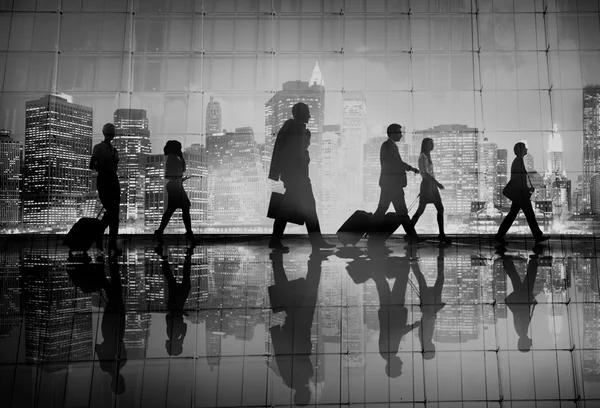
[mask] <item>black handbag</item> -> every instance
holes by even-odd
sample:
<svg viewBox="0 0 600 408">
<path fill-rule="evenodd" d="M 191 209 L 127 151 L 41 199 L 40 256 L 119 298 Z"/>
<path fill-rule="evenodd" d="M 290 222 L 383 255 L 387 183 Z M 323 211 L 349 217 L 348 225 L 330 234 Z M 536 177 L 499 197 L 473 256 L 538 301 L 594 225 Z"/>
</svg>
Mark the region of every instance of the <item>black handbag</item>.
<svg viewBox="0 0 600 408">
<path fill-rule="evenodd" d="M 304 225 L 304 216 L 296 209 L 295 205 L 285 198 L 285 195 L 277 192 L 272 192 L 267 214 L 267 218 L 279 219 L 299 225 Z"/>
<path fill-rule="evenodd" d="M 532 195 L 535 190 L 528 175 L 527 176 L 528 180 L 531 187 L 527 189 L 527 190 L 515 187 L 511 179 L 503 189 L 502 194 L 510 200 L 513 201 L 517 201 L 524 198 L 528 198 Z"/>
</svg>

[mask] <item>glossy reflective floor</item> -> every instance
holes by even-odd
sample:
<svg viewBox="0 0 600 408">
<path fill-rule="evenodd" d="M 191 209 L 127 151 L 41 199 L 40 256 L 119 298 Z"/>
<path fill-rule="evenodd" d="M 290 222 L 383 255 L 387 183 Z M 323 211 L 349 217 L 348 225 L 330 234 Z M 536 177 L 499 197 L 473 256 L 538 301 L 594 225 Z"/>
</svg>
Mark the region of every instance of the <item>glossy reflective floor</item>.
<svg viewBox="0 0 600 408">
<path fill-rule="evenodd" d="M 115 262 L 78 257 L 71 259 L 57 237 L 1 238 L 0 391 L 4 407 L 54 406 L 129 407 L 337 406 L 454 407 L 600 407 L 600 309 L 597 253 L 594 238 L 557 238 L 540 248 L 523 238 L 513 240 L 505 250 L 495 248 L 489 238 L 463 238 L 444 248 L 431 241 L 409 249 L 401 239 L 389 239 L 385 246 L 362 243 L 358 246 L 313 255 L 306 238 L 289 238 L 290 253 L 270 253 L 266 238 L 206 239 L 192 251 L 174 236 L 167 238 L 164 248 L 155 249 L 151 238 L 128 238 L 124 243 L 124 255 Z"/>
</svg>

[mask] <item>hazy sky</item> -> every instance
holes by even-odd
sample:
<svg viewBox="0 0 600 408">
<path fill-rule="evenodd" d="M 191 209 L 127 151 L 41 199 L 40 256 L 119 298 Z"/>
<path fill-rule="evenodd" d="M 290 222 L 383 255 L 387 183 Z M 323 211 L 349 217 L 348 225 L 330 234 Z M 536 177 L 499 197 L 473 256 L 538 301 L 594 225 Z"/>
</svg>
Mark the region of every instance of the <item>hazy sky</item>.
<svg viewBox="0 0 600 408">
<path fill-rule="evenodd" d="M 10 129 L 18 140 L 24 140 L 25 102 L 55 90 L 72 95 L 75 102 L 94 108 L 94 142 L 100 140 L 100 129 L 117 108 L 142 108 L 148 111 L 154 153 L 161 151 L 165 140 L 177 138 L 188 144 L 201 141 L 206 105 L 211 95 L 222 104 L 222 125 L 229 130 L 243 126 L 253 126 L 258 141 L 264 141 L 264 104 L 286 80 L 309 80 L 315 62 L 320 62 L 326 89 L 325 124 L 342 124 L 343 95 L 348 92 L 362 92 L 367 100 L 368 125 L 384 127 L 398 121 L 410 132 L 441 124 L 463 124 L 481 129 L 492 142 L 510 150 L 516 141 L 527 139 L 537 167 L 542 172 L 547 158 L 547 136 L 555 122 L 564 138 L 566 168 L 574 179 L 581 170 L 582 136 L 582 86 L 600 83 L 600 26 L 597 2 L 579 1 L 580 12 L 573 12 L 571 1 L 550 5 L 546 17 L 535 11 L 535 1 L 519 1 L 518 14 L 511 14 L 513 2 L 481 2 L 478 18 L 468 14 L 448 14 L 443 11 L 468 11 L 463 2 L 452 2 L 458 9 L 432 12 L 415 5 L 413 16 L 378 11 L 405 11 L 406 2 L 398 2 L 397 10 L 383 2 L 346 1 L 347 12 L 344 16 L 328 13 L 331 2 L 302 1 L 304 14 L 298 12 L 299 2 L 275 1 L 277 16 L 272 17 L 262 13 L 263 2 L 248 2 L 243 14 L 226 14 L 238 2 L 202 2 L 207 10 L 224 12 L 218 15 L 164 14 L 163 2 L 150 1 L 138 6 L 135 16 L 125 13 L 111 0 L 104 10 L 116 13 L 84 13 L 67 1 L 62 18 L 56 13 L 1 13 L 0 58 L 1 77 L 0 127 Z M 177 5 L 184 11 L 188 2 Z"/>
</svg>

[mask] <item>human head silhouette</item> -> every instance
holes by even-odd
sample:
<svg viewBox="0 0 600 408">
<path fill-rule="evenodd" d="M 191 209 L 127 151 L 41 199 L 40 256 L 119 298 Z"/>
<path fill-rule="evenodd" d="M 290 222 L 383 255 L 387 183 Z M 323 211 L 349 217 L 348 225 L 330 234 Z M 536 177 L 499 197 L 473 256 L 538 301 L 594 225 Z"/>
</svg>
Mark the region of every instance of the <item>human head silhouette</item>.
<svg viewBox="0 0 600 408">
<path fill-rule="evenodd" d="M 115 125 L 111 123 L 107 123 L 102 127 L 102 132 L 105 138 L 105 140 L 109 142 L 113 140 L 115 136 L 116 130 Z"/>
<path fill-rule="evenodd" d="M 403 134 L 402 133 L 402 129 L 401 125 L 396 123 L 393 123 L 388 126 L 386 133 L 387 132 L 388 137 L 397 142 L 398 141 L 402 138 Z"/>
<path fill-rule="evenodd" d="M 176 140 L 170 140 L 168 141 L 167 141 L 163 149 L 164 153 L 165 156 L 169 154 L 181 155 L 182 153 L 182 146 L 180 142 Z"/>
<path fill-rule="evenodd" d="M 432 138 L 427 138 L 429 137 L 422 139 L 421 148 L 421 153 L 429 154 L 433 149 L 434 147 L 434 143 Z"/>
<path fill-rule="evenodd" d="M 311 116 L 310 117 L 310 113 L 309 106 L 304 103 L 300 102 L 295 104 L 292 108 L 292 114 L 294 119 L 302 121 L 304 123 L 308 123 Z"/>
<path fill-rule="evenodd" d="M 170 340 L 166 340 L 165 346 L 167 353 L 171 356 L 178 356 L 182 354 L 183 348 L 183 343 L 179 341 L 175 342 L 173 342 Z"/>
<path fill-rule="evenodd" d="M 523 142 L 519 142 L 514 145 L 514 152 L 517 157 L 523 157 L 527 154 L 528 150 L 526 146 Z"/>
</svg>

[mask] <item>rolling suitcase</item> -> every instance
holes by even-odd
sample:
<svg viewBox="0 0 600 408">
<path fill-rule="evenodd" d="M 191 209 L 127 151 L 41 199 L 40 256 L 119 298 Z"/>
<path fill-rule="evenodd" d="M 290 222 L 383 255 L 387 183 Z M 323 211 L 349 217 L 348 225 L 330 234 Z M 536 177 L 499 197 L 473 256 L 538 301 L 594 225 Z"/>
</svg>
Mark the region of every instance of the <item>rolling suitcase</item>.
<svg viewBox="0 0 600 408">
<path fill-rule="evenodd" d="M 103 232 L 102 223 L 98 217 L 102 214 L 102 209 L 98 214 L 96 218 L 85 217 L 78 220 L 69 231 L 63 240 L 63 244 L 69 248 L 69 252 L 76 251 L 80 251 L 87 252 L 90 248 L 97 240 Z"/>
<path fill-rule="evenodd" d="M 395 212 L 389 212 L 381 219 L 373 219 L 372 226 L 371 230 L 367 232 L 369 236 L 380 240 L 387 240 L 398 228 L 402 223 L 402 219 L 397 216 Z"/>
<path fill-rule="evenodd" d="M 370 228 L 373 216 L 372 214 L 361 210 L 356 210 L 337 231 L 337 236 L 339 240 L 344 246 L 349 245 L 356 245 L 358 242 Z"/>
</svg>

